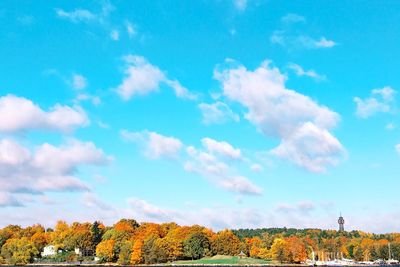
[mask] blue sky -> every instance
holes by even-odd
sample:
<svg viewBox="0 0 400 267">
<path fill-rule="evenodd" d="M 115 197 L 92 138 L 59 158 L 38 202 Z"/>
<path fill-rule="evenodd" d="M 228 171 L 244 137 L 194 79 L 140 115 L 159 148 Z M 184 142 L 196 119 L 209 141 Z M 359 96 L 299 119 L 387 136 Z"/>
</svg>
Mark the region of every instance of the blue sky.
<svg viewBox="0 0 400 267">
<path fill-rule="evenodd" d="M 57 219 L 86 221 L 101 220 L 109 225 L 123 217 L 133 217 L 140 221 L 175 221 L 181 224 L 204 224 L 214 229 L 271 226 L 337 228 L 336 220 L 340 212 L 345 216 L 346 228 L 379 232 L 400 231 L 398 200 L 400 151 L 398 98 L 400 57 L 398 1 L 369 1 L 365 4 L 343 1 L 204 0 L 200 1 L 80 1 L 25 2 L 3 1 L 0 5 L 0 164 L 0 204 L 1 224 L 17 223 L 24 225 L 38 222 L 51 227 Z"/>
</svg>

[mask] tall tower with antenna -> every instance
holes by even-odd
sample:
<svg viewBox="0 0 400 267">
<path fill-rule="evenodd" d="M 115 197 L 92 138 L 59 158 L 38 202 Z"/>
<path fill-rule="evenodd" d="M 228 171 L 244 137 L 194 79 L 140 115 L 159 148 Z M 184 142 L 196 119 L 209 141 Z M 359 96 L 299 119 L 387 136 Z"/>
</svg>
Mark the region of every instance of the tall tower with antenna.
<svg viewBox="0 0 400 267">
<path fill-rule="evenodd" d="M 344 230 L 344 223 L 345 223 L 344 219 L 341 214 L 340 212 L 340 216 L 338 220 L 339 228 L 339 232 L 345 231 Z"/>
</svg>

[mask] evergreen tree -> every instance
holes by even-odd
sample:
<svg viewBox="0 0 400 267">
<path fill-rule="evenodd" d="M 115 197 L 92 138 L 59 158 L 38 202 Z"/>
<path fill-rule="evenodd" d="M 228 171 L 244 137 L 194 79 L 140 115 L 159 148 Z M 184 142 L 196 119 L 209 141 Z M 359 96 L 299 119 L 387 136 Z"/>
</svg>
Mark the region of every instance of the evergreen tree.
<svg viewBox="0 0 400 267">
<path fill-rule="evenodd" d="M 100 225 L 96 220 L 91 227 L 92 239 L 92 246 L 94 250 L 101 241 L 102 241 L 103 231 L 99 226 Z"/>
</svg>

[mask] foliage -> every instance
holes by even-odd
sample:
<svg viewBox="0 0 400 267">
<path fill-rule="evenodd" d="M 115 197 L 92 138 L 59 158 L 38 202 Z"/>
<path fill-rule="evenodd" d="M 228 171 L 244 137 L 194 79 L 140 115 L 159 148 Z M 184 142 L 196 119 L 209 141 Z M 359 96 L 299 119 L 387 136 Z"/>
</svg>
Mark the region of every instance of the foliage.
<svg viewBox="0 0 400 267">
<path fill-rule="evenodd" d="M 205 233 L 201 232 L 194 232 L 196 233 L 192 233 L 184 243 L 184 255 L 189 258 L 194 259 L 198 259 L 202 258 L 207 255 L 207 254 L 210 250 L 210 241 L 208 237 Z"/>
<path fill-rule="evenodd" d="M 101 262 L 111 262 L 115 260 L 115 240 L 111 240 L 113 239 L 109 240 L 104 240 L 98 244 L 97 248 L 96 249 L 96 253 L 97 257 L 99 257 Z"/>
<path fill-rule="evenodd" d="M 240 241 L 238 237 L 234 235 L 232 231 L 228 230 L 223 230 L 212 237 L 211 241 L 212 245 L 212 250 L 214 254 L 225 255 L 235 255 L 239 254 L 239 245 Z"/>
<path fill-rule="evenodd" d="M 33 261 L 33 258 L 39 254 L 39 252 L 31 241 L 27 237 L 23 237 L 19 239 L 15 238 L 8 239 L 6 243 L 2 247 L 1 251 L 1 255 L 5 260 L 7 264 L 18 265 L 27 264 Z"/>
<path fill-rule="evenodd" d="M 190 259 L 194 263 L 202 264 L 223 262 L 229 264 L 252 262 L 264 263 L 268 260 L 290 263 L 302 263 L 314 253 L 317 260 L 327 260 L 342 256 L 359 261 L 372 261 L 378 259 L 386 259 L 390 256 L 388 248 L 390 242 L 392 258 L 400 260 L 400 233 L 394 233 L 381 235 L 366 233 L 361 231 L 341 232 L 333 230 L 278 228 L 224 230 L 215 233 L 211 230 L 198 225 L 188 226 L 180 226 L 175 223 L 139 223 L 132 219 L 123 219 L 108 227 L 104 226 L 101 222 L 87 223 L 76 222 L 69 224 L 63 221 L 58 221 L 54 228 L 46 230 L 42 225 L 34 225 L 23 228 L 17 225 L 9 225 L 0 230 L 0 263 L 11 264 L 26 264 L 32 262 L 34 258 L 39 258 L 37 262 L 73 262 L 85 256 L 75 254 L 74 249 L 78 247 L 82 251 L 95 251 L 102 262 L 118 263 L 123 265 L 174 262 L 180 263 Z M 48 244 L 63 252 L 41 259 L 40 253 Z M 240 259 L 237 257 L 241 251 L 249 258 Z"/>
</svg>

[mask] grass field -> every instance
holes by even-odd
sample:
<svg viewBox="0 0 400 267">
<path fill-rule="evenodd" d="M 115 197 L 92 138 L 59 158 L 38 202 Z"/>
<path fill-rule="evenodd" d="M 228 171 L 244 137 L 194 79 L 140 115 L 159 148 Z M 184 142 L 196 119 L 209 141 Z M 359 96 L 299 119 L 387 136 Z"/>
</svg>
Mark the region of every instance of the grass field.
<svg viewBox="0 0 400 267">
<path fill-rule="evenodd" d="M 231 256 L 217 255 L 212 257 L 204 258 L 197 260 L 193 260 L 177 261 L 172 263 L 175 264 L 183 264 L 181 265 L 190 264 L 202 264 L 206 265 L 211 264 L 218 264 L 237 265 L 258 264 L 269 264 L 272 262 L 266 260 L 250 258 L 240 258 L 236 256 Z"/>
</svg>

